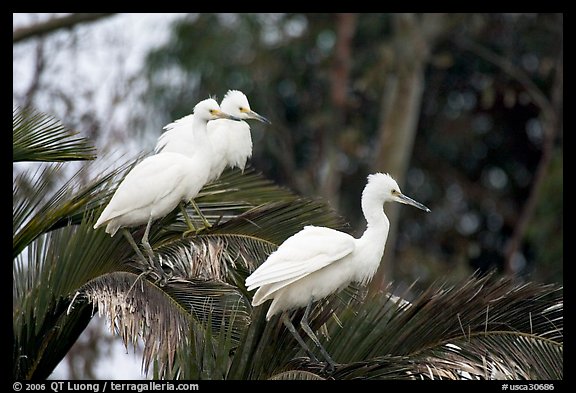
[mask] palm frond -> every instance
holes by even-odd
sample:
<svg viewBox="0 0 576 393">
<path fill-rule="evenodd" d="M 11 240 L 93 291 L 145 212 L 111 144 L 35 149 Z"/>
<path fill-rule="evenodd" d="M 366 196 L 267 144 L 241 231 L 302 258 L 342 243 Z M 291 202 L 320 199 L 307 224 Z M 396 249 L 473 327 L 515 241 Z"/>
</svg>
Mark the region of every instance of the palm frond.
<svg viewBox="0 0 576 393">
<path fill-rule="evenodd" d="M 478 334 L 466 340 L 456 340 L 444 346 L 441 351 L 434 350 L 433 354 L 424 358 L 425 363 L 431 365 L 439 365 L 438 369 L 452 375 L 452 379 L 516 379 L 531 380 L 538 379 L 555 380 L 563 378 L 563 344 L 534 334 L 527 334 L 502 332 L 488 332 Z"/>
<path fill-rule="evenodd" d="M 53 174 L 59 174 L 63 169 L 62 165 L 43 168 L 31 176 L 27 171 L 16 178 L 13 185 L 13 257 L 17 255 L 38 236 L 51 230 L 71 224 L 79 224 L 85 212 L 90 212 L 98 208 L 110 198 L 116 185 L 127 168 L 135 164 L 133 160 L 125 164 L 91 180 L 87 184 L 83 184 L 83 180 L 92 172 L 93 166 L 89 164 L 83 167 L 59 188 L 50 195 L 49 190 L 51 184 L 50 180 Z M 35 193 L 26 192 L 30 188 L 35 189 Z"/>
<path fill-rule="evenodd" d="M 297 197 L 292 191 L 284 187 L 280 187 L 272 181 L 266 178 L 260 172 L 249 166 L 243 171 L 236 169 L 226 169 L 218 179 L 204 186 L 199 195 L 195 198 L 199 205 L 205 207 L 208 211 L 214 207 L 218 208 L 227 202 L 238 204 L 238 202 L 243 202 L 252 207 L 260 205 L 268 202 L 293 199 Z"/>
<path fill-rule="evenodd" d="M 410 304 L 394 302 L 391 297 L 370 298 L 363 304 L 353 303 L 337 312 L 342 328 L 333 322 L 329 323 L 330 339 L 326 344 L 327 349 L 337 362 L 352 363 L 389 355 L 403 357 L 419 362 L 420 366 L 411 372 L 423 374 L 421 366 L 439 369 L 438 375 L 458 375 L 464 369 L 475 378 L 490 376 L 518 378 L 555 378 L 562 374 L 563 321 L 562 316 L 562 289 L 555 286 L 532 283 L 517 284 L 507 279 L 496 279 L 492 274 L 482 278 L 471 278 L 458 286 L 432 286 Z M 547 362 L 538 361 L 542 356 Z"/>
<path fill-rule="evenodd" d="M 13 358 L 13 375 L 16 380 L 38 380 L 48 378 L 55 368 L 61 361 L 91 320 L 93 308 L 89 304 L 78 302 L 75 308 L 71 313 L 67 314 L 68 301 L 58 301 L 53 303 L 43 316 L 41 325 L 34 317 L 36 313 L 30 312 L 26 315 L 20 315 L 18 322 L 14 324 Z"/>
<path fill-rule="evenodd" d="M 95 158 L 95 150 L 85 138 L 77 137 L 78 133 L 70 130 L 65 127 L 55 118 L 30 108 L 14 108 L 13 113 L 13 161 L 53 161 L 91 160 Z"/>
<path fill-rule="evenodd" d="M 227 221 L 260 206 L 271 203 L 295 201 L 302 198 L 285 188 L 277 185 L 252 168 L 248 168 L 243 172 L 238 169 L 228 169 L 215 181 L 204 186 L 195 200 L 205 217 L 217 224 Z M 330 210 L 325 201 L 317 201 L 317 205 L 322 205 L 326 211 Z M 193 217 L 196 213 L 193 209 L 188 208 L 189 217 Z M 175 229 L 184 230 L 186 223 L 182 222 Z M 197 218 L 195 224 L 202 225 Z M 164 221 L 161 226 L 167 226 Z M 343 225 L 342 219 L 339 224 Z M 334 212 L 329 213 L 334 216 Z"/>
<path fill-rule="evenodd" d="M 251 322 L 234 353 L 228 378 L 239 379 L 268 379 L 275 375 L 289 376 L 297 372 L 308 372 L 321 378 L 340 379 L 562 379 L 563 353 L 562 291 L 559 287 L 534 283 L 520 284 L 491 275 L 483 278 L 472 278 L 452 287 L 433 285 L 411 303 L 387 294 L 358 301 L 356 296 L 343 296 L 340 303 L 329 299 L 319 303 L 311 314 L 311 325 L 316 329 L 326 325 L 327 335 L 320 334 L 328 351 L 339 364 L 331 374 L 325 368 L 325 364 L 310 361 L 276 317 L 265 322 L 266 305 L 253 310 Z M 300 309 L 291 316 L 296 326 L 301 313 Z M 314 350 L 313 342 L 308 345 Z"/>
<path fill-rule="evenodd" d="M 125 272 L 115 272 L 95 278 L 81 288 L 80 293 L 90 302 L 97 305 L 99 314 L 106 316 L 111 323 L 111 329 L 120 335 L 125 345 L 136 345 L 137 338 L 141 336 L 144 343 L 143 358 L 143 368 L 146 373 L 154 363 L 159 379 L 174 375 L 179 366 L 175 366 L 175 358 L 181 355 L 182 348 L 188 348 L 199 340 L 207 345 L 214 345 L 211 333 L 220 331 L 220 326 L 227 326 L 229 330 L 222 330 L 227 333 L 231 342 L 238 341 L 233 336 L 238 337 L 245 327 L 249 319 L 244 301 L 234 288 L 225 284 L 199 281 L 189 282 L 178 280 L 160 287 L 138 274 Z M 190 337 L 189 332 L 193 332 L 193 338 Z"/>
<path fill-rule="evenodd" d="M 327 375 L 323 364 L 310 362 L 308 358 L 300 358 L 290 361 L 286 367 L 295 370 L 305 370 L 315 375 L 337 379 L 406 379 L 413 380 L 417 379 L 482 380 L 553 380 L 562 379 L 562 345 L 544 339 L 515 335 L 495 333 L 476 337 L 472 340 L 456 344 L 450 343 L 441 348 L 415 355 L 385 355 L 371 358 L 366 360 L 340 364 L 333 373 Z"/>
<path fill-rule="evenodd" d="M 77 308 L 70 316 L 67 313 L 71 297 L 79 287 L 91 279 L 107 272 L 130 267 L 121 263 L 127 257 L 126 246 L 118 239 L 111 238 L 103 233 L 95 233 L 91 226 L 94 220 L 85 220 L 79 225 L 70 225 L 39 236 L 21 253 L 13 261 L 13 317 L 15 373 L 23 378 L 38 378 L 48 376 L 56 366 L 86 326 L 91 317 L 91 307 L 84 308 L 85 303 L 79 303 Z"/>
<path fill-rule="evenodd" d="M 391 380 L 406 379 L 415 379 L 420 375 L 414 372 L 416 362 L 410 357 L 387 355 L 366 360 L 342 364 L 338 365 L 335 371 L 328 373 L 323 363 L 312 362 L 308 357 L 302 357 L 293 359 L 286 364 L 285 368 L 290 371 L 284 371 L 292 373 L 305 370 L 305 371 L 324 379 L 347 380 L 360 379 L 364 380 L 375 379 Z"/>
<path fill-rule="evenodd" d="M 197 380 L 201 379 L 220 380 L 226 379 L 227 374 L 230 362 L 230 357 L 238 343 L 232 336 L 232 329 L 227 328 L 226 322 L 222 320 L 219 326 L 212 318 L 212 314 L 210 311 L 204 320 L 200 321 L 195 329 L 191 329 L 189 333 L 189 339 L 182 344 L 176 354 L 177 359 L 175 363 L 175 367 L 164 376 L 167 378 L 174 379 Z M 156 378 L 161 377 L 157 366 L 154 373 Z M 234 308 L 227 310 L 231 315 L 235 315 Z"/>
<path fill-rule="evenodd" d="M 233 286 L 220 281 L 192 279 L 188 280 L 178 279 L 170 279 L 166 285 L 162 287 L 163 291 L 173 299 L 193 318 L 200 323 L 210 320 L 211 331 L 218 333 L 223 325 L 228 326 L 230 338 L 233 343 L 237 343 L 242 333 L 250 321 L 249 314 L 249 304 L 246 298 Z"/>
<path fill-rule="evenodd" d="M 305 380 L 309 381 L 314 380 L 326 380 L 317 374 L 307 371 L 295 370 L 291 370 L 289 371 L 285 371 L 278 374 L 272 376 L 269 380 Z"/>
<path fill-rule="evenodd" d="M 342 218 L 320 201 L 303 198 L 290 199 L 285 201 L 267 203 L 251 209 L 220 224 L 183 239 L 179 231 L 151 232 L 151 237 L 164 264 L 170 267 L 177 276 L 188 278 L 201 278 L 222 280 L 244 288 L 243 281 L 247 275 L 263 262 L 285 239 L 302 229 L 306 225 L 320 225 L 340 228 L 344 225 Z"/>
<path fill-rule="evenodd" d="M 291 360 L 299 356 L 301 350 L 299 346 L 278 318 L 274 318 L 268 323 L 265 318 L 266 314 L 266 307 L 255 307 L 252 312 L 250 325 L 245 331 L 240 343 L 234 352 L 227 377 L 229 379 L 267 379 L 283 371 L 290 371 L 285 367 Z"/>
</svg>

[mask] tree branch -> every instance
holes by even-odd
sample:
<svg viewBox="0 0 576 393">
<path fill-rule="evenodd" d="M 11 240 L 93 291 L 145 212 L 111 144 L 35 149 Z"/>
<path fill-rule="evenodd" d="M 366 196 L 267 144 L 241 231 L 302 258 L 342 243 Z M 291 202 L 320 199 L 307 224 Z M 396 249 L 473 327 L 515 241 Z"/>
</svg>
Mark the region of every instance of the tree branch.
<svg viewBox="0 0 576 393">
<path fill-rule="evenodd" d="M 357 16 L 351 13 L 336 14 L 336 26 L 337 38 L 334 53 L 334 58 L 331 69 L 331 96 L 332 102 L 336 110 L 345 111 L 347 106 L 348 87 L 352 62 L 352 41 L 355 33 Z"/>
<path fill-rule="evenodd" d="M 520 83 L 535 104 L 543 111 L 545 116 L 554 111 L 549 99 L 544 93 L 523 70 L 515 65 L 508 59 L 465 37 L 461 37 L 456 40 L 458 46 L 473 53 L 479 57 L 491 63 L 499 68 L 509 75 L 513 79 Z"/>
<path fill-rule="evenodd" d="M 51 33 L 61 29 L 74 27 L 75 25 L 87 22 L 91 22 L 114 15 L 116 13 L 76 13 L 60 17 L 56 17 L 46 21 L 33 24 L 25 27 L 17 28 L 13 33 L 13 44 L 27 39 Z"/>
<path fill-rule="evenodd" d="M 525 72 L 507 59 L 468 39 L 461 39 L 456 42 L 463 48 L 468 50 L 500 68 L 521 85 L 529 95 L 534 103 L 541 110 L 540 119 L 543 131 L 542 155 L 538 164 L 528 199 L 522 208 L 520 216 L 515 226 L 511 237 L 508 241 L 504 251 L 505 261 L 505 270 L 507 274 L 512 275 L 516 273 L 513 262 L 514 258 L 522 244 L 530 220 L 536 207 L 540 190 L 548 173 L 549 167 L 552 157 L 556 135 L 560 126 L 562 99 L 563 73 L 561 49 L 557 62 L 555 79 L 550 100 L 546 95 L 532 80 Z"/>
</svg>

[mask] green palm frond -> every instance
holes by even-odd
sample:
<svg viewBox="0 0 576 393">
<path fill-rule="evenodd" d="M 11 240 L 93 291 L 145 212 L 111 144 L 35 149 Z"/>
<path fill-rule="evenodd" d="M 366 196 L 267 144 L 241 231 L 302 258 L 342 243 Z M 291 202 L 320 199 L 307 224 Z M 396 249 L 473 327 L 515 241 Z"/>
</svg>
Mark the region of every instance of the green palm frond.
<svg viewBox="0 0 576 393">
<path fill-rule="evenodd" d="M 75 309 L 71 313 L 67 314 L 68 301 L 52 302 L 51 307 L 47 311 L 41 325 L 34 319 L 34 315 L 42 312 L 30 312 L 30 317 L 26 316 L 20 319 L 14 326 L 13 357 L 13 375 L 16 380 L 38 380 L 48 378 L 54 369 L 58 365 L 87 326 L 92 317 L 93 309 L 92 305 L 78 302 Z"/>
<path fill-rule="evenodd" d="M 210 329 L 215 332 L 219 332 L 222 326 L 230 326 L 230 339 L 236 344 L 250 320 L 249 315 L 250 308 L 247 299 L 233 286 L 220 281 L 192 279 L 194 280 L 172 279 L 162 288 L 164 292 L 177 302 L 189 315 L 199 323 L 210 320 Z"/>
<path fill-rule="evenodd" d="M 282 372 L 271 377 L 270 380 L 305 380 L 309 381 L 314 380 L 325 380 L 325 379 L 314 373 L 306 371 L 296 370 L 292 370 L 288 371 Z"/>
<path fill-rule="evenodd" d="M 413 355 L 384 355 L 365 360 L 341 364 L 329 377 L 335 379 L 417 379 L 482 380 L 558 380 L 562 379 L 562 360 L 563 354 L 562 345 L 547 340 L 506 333 L 507 334 L 493 334 L 477 337 L 473 340 L 447 344 L 444 348 Z M 304 370 L 320 377 L 328 377 L 323 364 L 312 363 L 306 358 L 297 358 L 288 363 L 286 367 L 292 371 Z"/>
<path fill-rule="evenodd" d="M 301 356 L 307 356 L 283 324 L 278 316 L 274 316 L 269 322 L 265 321 L 268 303 L 264 305 L 254 308 L 251 315 L 251 322 L 243 336 L 232 360 L 227 378 L 232 379 L 269 379 L 276 375 L 286 372 L 306 371 L 314 373 L 321 379 L 329 376 L 321 372 L 326 366 L 321 363 L 313 363 Z M 329 321 L 339 324 L 339 318 L 335 313 L 339 308 L 344 307 L 350 303 L 350 299 L 356 299 L 360 290 L 356 288 L 349 289 L 333 295 L 318 302 L 312 311 L 310 323 L 313 329 L 321 331 L 322 335 L 327 334 L 326 326 Z M 291 319 L 297 322 L 302 317 L 303 309 L 292 311 Z M 303 360 L 307 367 L 297 369 L 290 366 Z M 315 344 L 309 343 L 309 347 L 313 348 Z M 287 378 L 289 374 L 284 374 L 283 378 Z M 300 334 L 304 337 L 302 330 Z"/>
<path fill-rule="evenodd" d="M 291 335 L 276 318 L 269 322 L 265 320 L 266 311 L 265 307 L 255 307 L 252 312 L 250 324 L 244 333 L 239 345 L 235 350 L 228 373 L 227 378 L 244 380 L 253 379 L 266 379 L 284 370 L 283 366 L 297 355 L 299 351 L 298 344 L 294 345 Z"/>
<path fill-rule="evenodd" d="M 352 379 L 562 379 L 563 353 L 562 288 L 537 284 L 516 284 L 511 281 L 488 276 L 481 278 L 471 278 L 457 286 L 450 287 L 434 285 L 410 303 L 388 295 L 339 303 L 328 300 L 316 306 L 312 323 L 318 328 L 323 322 L 327 327 L 327 339 L 322 340 L 327 349 L 339 364 L 334 372 L 328 373 L 324 363 L 311 362 L 277 317 L 265 322 L 266 305 L 253 309 L 250 323 L 238 345 L 229 349 L 233 354 L 226 379 L 309 378 Z M 292 315 L 296 325 L 301 314 L 299 310 Z M 490 311 L 487 316 L 484 304 L 490 304 Z M 330 317 L 333 310 L 336 316 Z"/>
<path fill-rule="evenodd" d="M 267 202 L 293 199 L 297 197 L 292 191 L 284 187 L 281 187 L 265 177 L 260 172 L 249 166 L 243 171 L 236 169 L 226 169 L 218 179 L 204 186 L 200 193 L 195 199 L 203 211 L 209 212 L 211 209 L 222 210 L 226 203 L 238 204 L 240 202 L 252 207 L 260 205 Z"/>
<path fill-rule="evenodd" d="M 30 108 L 14 108 L 13 113 L 13 161 L 52 161 L 93 160 L 95 156 L 95 150 L 85 138 L 77 137 L 78 133 L 70 130 L 65 127 L 55 118 Z"/>
<path fill-rule="evenodd" d="M 89 181 L 87 184 L 83 184 L 84 179 L 91 177 L 90 173 L 93 172 L 93 165 L 89 164 L 83 167 L 59 188 L 50 195 L 51 179 L 54 174 L 61 174 L 63 170 L 62 164 L 41 169 L 34 176 L 26 172 L 16 177 L 13 186 L 13 257 L 17 256 L 29 244 L 37 237 L 44 233 L 69 224 L 77 224 L 82 220 L 83 214 L 98 208 L 110 198 L 116 185 L 127 168 L 131 167 L 135 161 L 131 161 L 123 165 Z M 35 193 L 30 193 L 28 189 L 34 189 Z"/>
<path fill-rule="evenodd" d="M 315 223 L 338 225 L 342 219 L 320 202 L 301 198 L 292 199 L 285 202 L 267 203 L 195 235 L 183 238 L 178 231 L 170 232 L 158 226 L 154 245 L 156 254 L 162 266 L 170 272 L 165 285 L 158 287 L 143 277 L 134 287 L 145 288 L 144 300 L 137 305 L 127 304 L 128 309 L 146 309 L 148 302 L 162 303 L 161 307 L 153 306 L 156 313 L 162 314 L 162 310 L 168 313 L 176 312 L 186 318 L 180 319 L 165 317 L 179 323 L 169 328 L 181 332 L 171 340 L 162 331 L 166 326 L 133 321 L 138 315 L 127 313 L 116 314 L 120 306 L 117 299 L 126 299 L 125 295 L 111 293 L 107 288 L 128 292 L 128 283 L 106 281 L 102 277 L 94 282 L 100 283 L 96 292 L 91 285 L 81 289 L 90 301 L 98 301 L 100 310 L 115 323 L 119 332 L 129 332 L 128 336 L 142 336 L 144 343 L 145 370 L 155 358 L 155 375 L 163 378 L 176 375 L 188 378 L 198 378 L 207 375 L 198 372 L 205 369 L 188 366 L 177 361 L 182 358 L 181 350 L 202 351 L 205 360 L 218 365 L 223 364 L 218 354 L 226 354 L 227 359 L 231 350 L 239 343 L 250 322 L 251 307 L 245 293 L 244 278 L 258 265 L 286 238 L 306 225 Z M 210 341 L 217 336 L 226 337 L 228 345 L 225 350 Z M 148 268 L 136 259 L 129 263 L 138 270 L 143 272 Z M 186 341 L 181 339 L 193 325 L 194 335 Z M 147 333 L 134 331 L 134 326 L 145 326 Z M 208 319 L 210 323 L 207 328 L 199 329 Z M 154 288 L 154 295 L 148 295 L 149 288 Z M 209 375 L 222 375 L 220 371 Z M 135 281 L 135 273 L 131 280 Z"/>
<path fill-rule="evenodd" d="M 238 343 L 232 336 L 232 330 L 226 328 L 226 323 L 222 319 L 220 325 L 214 321 L 212 312 L 208 312 L 204 320 L 198 322 L 197 326 L 189 331 L 188 339 L 183 341 L 176 352 L 176 359 L 174 367 L 167 373 L 163 376 L 172 379 L 199 380 L 200 379 L 221 380 L 226 379 L 230 361 L 230 357 Z M 154 378 L 161 378 L 161 373 L 160 364 L 156 362 L 154 373 Z M 232 316 L 236 315 L 233 307 L 227 310 Z"/>
<path fill-rule="evenodd" d="M 226 170 L 219 179 L 204 186 L 200 193 L 194 200 L 202 211 L 203 215 L 213 223 L 218 224 L 229 220 L 260 206 L 272 203 L 285 203 L 299 199 L 300 197 L 286 188 L 279 186 L 266 178 L 259 172 L 250 167 L 243 172 L 238 169 Z M 182 220 L 181 223 L 172 229 L 180 231 L 187 229 L 186 225 Z M 326 211 L 331 210 L 324 201 L 317 200 L 317 205 L 321 205 Z M 188 215 L 193 218 L 196 213 L 192 208 L 188 207 Z M 193 224 L 202 227 L 201 221 L 196 217 Z M 159 222 L 159 226 L 166 227 L 167 222 Z M 344 221 L 340 218 L 339 226 L 344 226 Z M 335 212 L 331 211 L 328 216 L 336 216 Z"/>
<path fill-rule="evenodd" d="M 19 375 L 36 376 L 55 366 L 59 359 L 47 357 L 32 346 L 52 323 L 75 326 L 78 335 L 81 329 L 69 319 L 82 311 L 83 304 L 92 304 L 99 313 L 106 315 L 123 338 L 126 345 L 139 336 L 143 337 L 144 347 L 143 366 L 147 371 L 152 363 L 159 376 L 178 375 L 180 364 L 173 363 L 181 340 L 191 328 L 195 333 L 195 343 L 198 348 L 203 337 L 208 342 L 225 333 L 231 345 L 237 345 L 250 320 L 251 307 L 243 291 L 243 281 L 247 274 L 286 238 L 307 224 L 323 224 L 338 225 L 342 219 L 319 201 L 302 199 L 271 183 L 255 172 L 241 173 L 232 171 L 219 183 L 208 185 L 203 197 L 212 199 L 213 209 L 225 210 L 234 205 L 239 213 L 198 234 L 183 238 L 179 229 L 181 223 L 177 209 L 155 225 L 151 238 L 161 264 L 171 271 L 172 277 L 159 284 L 143 273 L 146 269 L 122 236 L 111 237 L 102 230 L 91 229 L 95 219 L 130 166 L 137 162 L 139 158 L 82 186 L 78 180 L 82 174 L 77 174 L 53 194 L 24 199 L 16 180 L 15 184 L 14 223 L 15 229 L 14 300 L 14 329 L 19 343 L 25 344 L 15 350 L 15 358 L 37 359 L 20 365 Z M 42 173 L 31 184 L 39 189 L 48 189 L 49 185 Z M 151 314 L 171 322 L 171 326 L 151 321 Z M 216 201 L 218 196 L 228 196 L 220 205 Z M 135 228 L 135 238 L 139 237 L 143 228 Z M 34 365 L 39 362 L 45 362 L 41 370 Z M 208 329 L 202 327 L 206 320 L 211 321 Z M 59 171 L 61 165 L 45 171 Z M 168 327 L 175 335 L 165 335 Z M 69 336 L 71 343 L 77 337 Z"/>
<path fill-rule="evenodd" d="M 71 225 L 40 235 L 21 253 L 13 261 L 13 318 L 15 373 L 21 378 L 45 378 L 50 374 L 86 326 L 92 315 L 92 306 L 82 302 L 78 303 L 72 313 L 68 315 L 70 301 L 77 289 L 88 281 L 108 272 L 131 268 L 121 262 L 127 258 L 126 248 L 121 238 L 111 238 L 103 233 L 96 233 L 92 228 L 93 220 L 86 220 L 78 225 Z"/>
<path fill-rule="evenodd" d="M 163 262 L 181 277 L 224 280 L 243 289 L 246 276 L 258 266 L 287 238 L 300 230 L 306 225 L 319 225 L 340 228 L 344 225 L 342 218 L 320 201 L 304 198 L 291 198 L 285 201 L 267 203 L 253 208 L 218 225 L 183 239 L 179 231 L 158 233 L 157 244 L 157 252 L 163 257 Z M 156 240 L 154 233 L 150 237 Z"/>
<path fill-rule="evenodd" d="M 471 278 L 458 287 L 432 286 L 410 304 L 394 302 L 385 297 L 369 299 L 362 305 L 351 305 L 337 313 L 342 327 L 332 323 L 329 329 L 331 338 L 325 345 L 337 362 L 351 363 L 389 355 L 405 357 L 440 370 L 436 375 L 458 375 L 463 368 L 476 378 L 494 377 L 517 378 L 546 378 L 557 377 L 562 374 L 561 359 L 563 343 L 562 289 L 554 286 L 531 283 L 516 284 L 506 279 L 497 279 L 491 275 L 481 278 Z M 411 373 L 426 375 L 421 367 Z M 551 361 L 543 363 L 537 360 L 541 357 Z M 522 365 L 523 371 L 513 365 Z"/>
</svg>

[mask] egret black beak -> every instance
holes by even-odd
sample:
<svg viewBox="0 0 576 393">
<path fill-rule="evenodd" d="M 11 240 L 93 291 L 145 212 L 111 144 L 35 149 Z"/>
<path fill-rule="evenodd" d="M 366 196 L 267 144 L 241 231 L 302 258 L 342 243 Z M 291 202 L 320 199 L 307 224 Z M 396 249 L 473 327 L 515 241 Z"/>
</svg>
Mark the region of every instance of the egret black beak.
<svg viewBox="0 0 576 393">
<path fill-rule="evenodd" d="M 403 194 L 398 194 L 397 197 L 397 201 L 404 204 L 411 205 L 419 209 L 423 210 L 427 212 L 428 212 L 432 211 L 424 205 L 408 197 Z"/>
<path fill-rule="evenodd" d="M 271 124 L 271 123 L 266 117 L 262 116 L 255 112 L 251 110 L 245 113 L 247 114 L 249 119 L 253 119 L 267 124 Z"/>
<path fill-rule="evenodd" d="M 219 118 L 232 120 L 237 121 L 241 121 L 242 119 L 224 112 L 216 110 L 212 110 L 211 113 L 215 120 Z"/>
</svg>

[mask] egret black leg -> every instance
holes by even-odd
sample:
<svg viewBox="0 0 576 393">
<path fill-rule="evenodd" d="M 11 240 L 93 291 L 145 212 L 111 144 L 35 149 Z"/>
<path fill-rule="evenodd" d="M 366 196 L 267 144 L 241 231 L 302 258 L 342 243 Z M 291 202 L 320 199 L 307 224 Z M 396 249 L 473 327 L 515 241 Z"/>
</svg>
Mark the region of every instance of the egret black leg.
<svg viewBox="0 0 576 393">
<path fill-rule="evenodd" d="M 147 266 L 147 269 L 141 274 L 147 275 L 153 273 L 160 279 L 162 277 L 159 273 L 154 271 L 154 259 L 147 260 L 138 247 L 132 236 L 128 230 L 124 228 L 122 232 L 135 251 L 138 256 L 142 261 L 144 266 Z"/>
<path fill-rule="evenodd" d="M 149 257 L 152 262 L 154 259 L 154 253 L 149 243 L 148 236 L 149 236 L 149 232 L 151 225 L 152 221 L 152 217 L 150 217 L 148 221 L 141 242 Z"/>
<path fill-rule="evenodd" d="M 146 264 L 148 264 L 148 262 L 140 250 L 133 238 L 130 232 L 125 228 L 123 228 L 122 231 L 123 234 L 131 245 L 140 259 Z"/>
<path fill-rule="evenodd" d="M 155 269 L 158 276 L 160 278 L 164 276 L 162 267 L 159 259 L 156 259 L 152 248 L 148 241 L 149 233 L 152 221 L 152 216 L 149 219 L 141 242 L 149 257 L 150 261 L 150 266 Z"/>
<path fill-rule="evenodd" d="M 313 361 L 317 361 L 317 359 L 306 344 L 302 338 L 298 333 L 296 329 L 288 317 L 286 312 L 284 312 L 281 318 L 284 324 L 287 328 L 292 334 L 297 341 L 305 350 Z"/>
<path fill-rule="evenodd" d="M 319 349 L 332 370 L 335 368 L 335 363 L 325 349 L 321 344 L 319 340 L 310 327 L 308 323 L 308 318 L 310 310 L 312 305 L 312 301 L 310 301 L 306 308 L 303 316 L 300 323 L 301 326 L 307 335 L 312 339 L 315 344 Z"/>
</svg>

